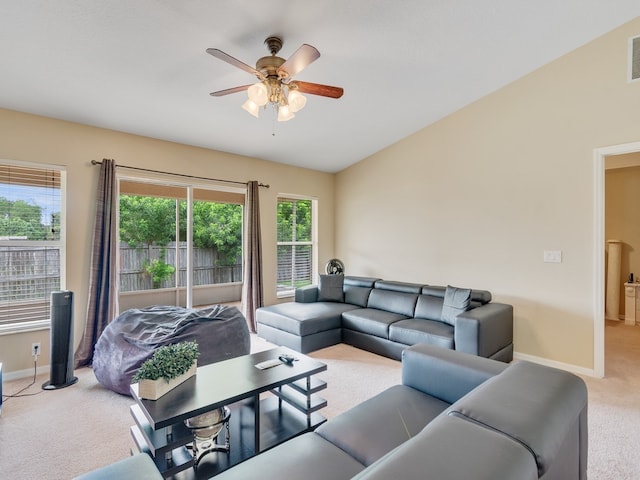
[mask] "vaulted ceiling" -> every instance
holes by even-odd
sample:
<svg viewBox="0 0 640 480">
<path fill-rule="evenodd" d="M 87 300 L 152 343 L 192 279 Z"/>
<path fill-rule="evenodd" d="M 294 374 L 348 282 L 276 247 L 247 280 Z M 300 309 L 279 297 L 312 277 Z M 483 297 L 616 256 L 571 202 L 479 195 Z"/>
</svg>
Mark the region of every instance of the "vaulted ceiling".
<svg viewBox="0 0 640 480">
<path fill-rule="evenodd" d="M 0 107 L 329 172 L 339 171 L 640 15 L 639 0 L 348 0 L 196 0 L 117 0 L 101 1 L 0 0 Z M 205 53 L 206 48 L 218 48 L 249 65 L 268 53 L 263 41 L 273 34 L 285 40 L 279 55 L 286 58 L 305 42 L 316 47 L 322 56 L 297 75 L 295 79 L 344 87 L 344 96 L 338 100 L 309 95 L 306 107 L 288 122 L 277 122 L 267 113 L 256 119 L 240 108 L 247 95 L 243 92 L 214 99 L 209 92 L 254 82 L 255 77 Z"/>
</svg>

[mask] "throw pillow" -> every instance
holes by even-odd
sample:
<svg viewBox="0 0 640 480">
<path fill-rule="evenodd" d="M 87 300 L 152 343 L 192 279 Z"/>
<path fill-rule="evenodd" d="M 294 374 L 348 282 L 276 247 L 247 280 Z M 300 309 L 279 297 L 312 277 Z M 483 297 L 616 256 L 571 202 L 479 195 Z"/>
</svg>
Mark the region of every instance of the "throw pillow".
<svg viewBox="0 0 640 480">
<path fill-rule="evenodd" d="M 447 286 L 445 293 L 441 318 L 443 322 L 453 325 L 455 324 L 455 320 L 458 315 L 463 312 L 469 310 L 471 298 L 471 289 L 465 289 L 449 286 Z"/>
<path fill-rule="evenodd" d="M 319 275 L 318 294 L 318 301 L 337 302 L 344 302 L 343 286 L 344 280 L 344 275 Z"/>
</svg>

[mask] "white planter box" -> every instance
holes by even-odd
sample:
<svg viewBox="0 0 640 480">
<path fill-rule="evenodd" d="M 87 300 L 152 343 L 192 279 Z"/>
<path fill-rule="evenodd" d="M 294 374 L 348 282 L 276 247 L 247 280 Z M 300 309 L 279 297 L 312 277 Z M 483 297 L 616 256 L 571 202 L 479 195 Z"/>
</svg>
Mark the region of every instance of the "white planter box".
<svg viewBox="0 0 640 480">
<path fill-rule="evenodd" d="M 140 380 L 138 388 L 138 396 L 143 399 L 156 400 L 191 377 L 196 374 L 197 365 L 194 361 L 194 363 L 187 372 L 167 382 L 165 379 L 151 380 Z"/>
</svg>

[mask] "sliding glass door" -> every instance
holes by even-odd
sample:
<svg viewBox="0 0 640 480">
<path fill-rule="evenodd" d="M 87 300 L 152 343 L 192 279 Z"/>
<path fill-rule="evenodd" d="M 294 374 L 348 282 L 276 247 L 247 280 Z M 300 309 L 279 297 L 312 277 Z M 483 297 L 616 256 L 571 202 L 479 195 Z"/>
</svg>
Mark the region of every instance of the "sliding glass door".
<svg viewBox="0 0 640 480">
<path fill-rule="evenodd" d="M 242 224 L 244 193 L 207 188 L 128 179 L 119 181 L 119 258 L 120 302 L 122 307 L 129 308 L 158 304 L 195 307 L 240 299 L 242 279 Z"/>
</svg>

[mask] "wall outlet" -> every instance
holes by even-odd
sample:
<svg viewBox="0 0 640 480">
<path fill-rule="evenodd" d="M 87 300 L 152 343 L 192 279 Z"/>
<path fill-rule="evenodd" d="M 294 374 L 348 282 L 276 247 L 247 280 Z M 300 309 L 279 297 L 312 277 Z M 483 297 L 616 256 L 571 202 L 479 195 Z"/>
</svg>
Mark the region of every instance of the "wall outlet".
<svg viewBox="0 0 640 480">
<path fill-rule="evenodd" d="M 37 358 L 41 353 L 41 346 L 40 342 L 33 342 L 31 348 L 31 355 L 35 358 Z"/>
</svg>

